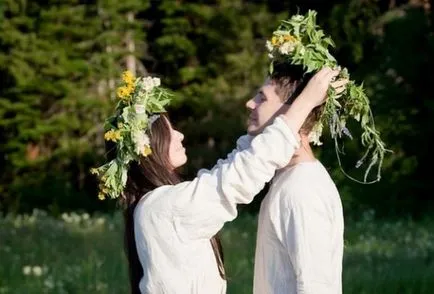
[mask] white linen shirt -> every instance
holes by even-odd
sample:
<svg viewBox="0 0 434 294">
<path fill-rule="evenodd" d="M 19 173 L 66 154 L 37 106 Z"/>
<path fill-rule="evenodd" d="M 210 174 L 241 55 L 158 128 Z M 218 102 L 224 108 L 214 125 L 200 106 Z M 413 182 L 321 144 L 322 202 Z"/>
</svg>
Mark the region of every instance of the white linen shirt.
<svg viewBox="0 0 434 294">
<path fill-rule="evenodd" d="M 220 160 L 212 170 L 200 170 L 195 180 L 160 187 L 146 194 L 139 202 L 134 213 L 134 227 L 137 250 L 144 273 L 139 285 L 142 294 L 179 293 L 221 294 L 226 292 L 226 281 L 220 277 L 210 240 L 222 227 L 225 222 L 233 220 L 237 215 L 237 203 L 250 203 L 253 198 L 273 176 L 276 170 L 286 165 L 299 145 L 298 139 L 283 119 L 279 117 L 271 125 L 253 139 L 242 137 L 238 140 L 238 150 L 234 150 L 225 160 Z"/>
<path fill-rule="evenodd" d="M 254 285 L 254 294 L 342 294 L 341 276 L 342 272 L 343 244 L 343 232 L 344 226 L 342 206 L 338 190 L 323 165 L 318 161 L 298 163 L 294 166 L 278 171 L 261 205 L 258 222 L 257 240 L 255 256 Z"/>
</svg>

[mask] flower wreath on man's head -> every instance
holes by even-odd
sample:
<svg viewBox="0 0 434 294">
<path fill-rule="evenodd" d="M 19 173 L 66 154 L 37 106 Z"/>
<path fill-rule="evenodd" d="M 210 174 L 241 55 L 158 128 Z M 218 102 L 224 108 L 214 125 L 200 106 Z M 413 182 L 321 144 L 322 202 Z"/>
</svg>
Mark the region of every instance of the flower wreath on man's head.
<svg viewBox="0 0 434 294">
<path fill-rule="evenodd" d="M 331 136 L 335 142 L 336 152 L 340 166 L 345 175 L 354 180 L 343 171 L 339 154 L 342 153 L 336 140 L 344 135 L 353 139 L 346 125 L 349 116 L 359 122 L 362 129 L 361 142 L 366 149 L 365 153 L 356 165 L 357 168 L 364 164 L 367 158 L 370 157 L 365 173 L 363 183 L 369 183 L 367 178 L 372 167 L 378 165 L 376 179 L 372 183 L 380 180 L 381 168 L 385 152 L 389 151 L 386 147 L 375 127 L 373 118 L 368 99 L 362 85 L 358 85 L 350 79 L 347 69 L 343 67 L 337 79 L 349 79 L 345 91 L 337 95 L 331 86 L 328 91 L 328 96 L 320 119 L 313 129 L 309 136 L 310 141 L 317 145 L 321 145 L 320 140 L 324 126 L 328 126 Z M 340 68 L 335 58 L 330 53 L 327 47 L 334 46 L 332 39 L 324 34 L 316 23 L 316 11 L 309 10 L 306 15 L 294 15 L 289 20 L 283 21 L 273 33 L 271 39 L 267 40 L 266 45 L 268 55 L 271 60 L 269 68 L 270 75 L 274 70 L 274 65 L 280 63 L 288 63 L 302 66 L 306 73 L 313 73 L 325 66 L 333 68 Z"/>
<path fill-rule="evenodd" d="M 99 179 L 99 191 L 98 198 L 102 200 L 106 198 L 118 198 L 122 193 L 126 185 L 129 164 L 132 160 L 139 161 L 140 156 L 148 157 L 152 152 L 150 144 L 150 139 L 147 133 L 151 127 L 152 123 L 160 117 L 159 113 L 165 112 L 165 106 L 170 102 L 172 95 L 170 91 L 160 86 L 160 79 L 151 77 L 135 78 L 131 72 L 127 71 L 122 74 L 123 85 L 117 89 L 117 96 L 119 100 L 113 116 L 106 120 L 104 139 L 115 143 L 116 153 L 116 157 L 98 168 L 92 168 L 91 173 L 97 175 Z"/>
</svg>

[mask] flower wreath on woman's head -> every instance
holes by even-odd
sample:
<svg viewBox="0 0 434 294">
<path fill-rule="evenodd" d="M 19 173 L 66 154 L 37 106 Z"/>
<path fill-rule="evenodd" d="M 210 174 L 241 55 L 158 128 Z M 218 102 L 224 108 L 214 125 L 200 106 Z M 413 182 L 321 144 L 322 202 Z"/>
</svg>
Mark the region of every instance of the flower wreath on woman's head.
<svg viewBox="0 0 434 294">
<path fill-rule="evenodd" d="M 159 118 L 159 113 L 165 112 L 165 106 L 170 102 L 172 95 L 170 91 L 160 86 L 160 79 L 151 77 L 135 78 L 131 72 L 127 71 L 122 74 L 123 85 L 117 89 L 117 96 L 119 100 L 113 116 L 106 120 L 105 127 L 106 131 L 104 135 L 105 140 L 114 142 L 116 150 L 116 157 L 112 160 L 97 168 L 92 168 L 91 173 L 97 175 L 100 181 L 98 198 L 102 200 L 108 197 L 113 198 L 119 197 L 122 193 L 126 185 L 129 164 L 131 160 L 139 161 L 140 156 L 146 157 L 152 153 L 150 143 L 150 139 L 147 133 L 150 129 L 153 122 Z"/>
<path fill-rule="evenodd" d="M 362 145 L 366 148 L 366 152 L 356 164 L 357 169 L 369 158 L 369 162 L 364 175 L 363 183 L 371 183 L 379 181 L 384 155 L 387 151 L 378 131 L 376 130 L 368 99 L 362 85 L 358 85 L 350 79 L 348 71 L 344 68 L 340 72 L 338 79 L 349 79 L 345 91 L 337 95 L 331 86 L 328 91 L 328 96 L 321 116 L 309 136 L 310 141 L 317 145 L 321 144 L 320 140 L 324 126 L 328 126 L 332 137 L 335 142 L 335 147 L 340 167 L 345 175 L 358 182 L 343 171 L 339 154 L 343 152 L 339 148 L 337 139 L 345 135 L 352 139 L 351 135 L 346 126 L 347 120 L 350 116 L 360 123 L 362 131 L 361 139 Z M 273 33 L 271 39 L 266 41 L 266 46 L 270 60 L 269 73 L 272 74 L 276 63 L 288 63 L 302 66 L 306 73 L 312 73 L 326 66 L 333 68 L 339 68 L 336 59 L 329 53 L 328 46 L 334 46 L 332 39 L 324 34 L 316 23 L 316 11 L 309 10 L 306 15 L 294 15 L 289 20 L 283 21 Z M 368 181 L 368 176 L 371 170 L 374 165 L 378 165 L 376 180 Z"/>
</svg>

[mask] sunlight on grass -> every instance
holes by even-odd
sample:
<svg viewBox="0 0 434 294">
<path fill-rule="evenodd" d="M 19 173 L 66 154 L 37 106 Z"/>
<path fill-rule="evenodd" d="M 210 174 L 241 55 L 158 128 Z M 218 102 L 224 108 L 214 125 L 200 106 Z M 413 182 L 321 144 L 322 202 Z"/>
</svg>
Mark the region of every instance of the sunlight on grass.
<svg viewBox="0 0 434 294">
<path fill-rule="evenodd" d="M 119 213 L 115 215 L 64 214 L 57 218 L 53 218 L 40 211 L 36 211 L 31 215 L 7 216 L 0 218 L 0 254 L 1 258 L 0 277 L 0 293 L 128 293 L 127 269 L 122 246 L 122 219 Z M 344 293 L 372 294 L 377 293 L 431 293 L 434 286 L 434 222 L 430 220 L 417 223 L 411 221 L 383 222 L 366 219 L 362 221 L 346 224 L 345 241 L 344 273 L 343 277 Z M 246 214 L 227 224 L 221 233 L 224 247 L 225 259 L 228 276 L 228 293 L 252 293 L 252 281 L 257 218 Z"/>
</svg>

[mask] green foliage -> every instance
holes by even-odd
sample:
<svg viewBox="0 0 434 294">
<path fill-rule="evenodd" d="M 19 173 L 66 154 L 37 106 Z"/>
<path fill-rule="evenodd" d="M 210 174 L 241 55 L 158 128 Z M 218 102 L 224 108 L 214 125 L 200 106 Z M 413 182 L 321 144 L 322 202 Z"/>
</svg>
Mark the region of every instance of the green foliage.
<svg viewBox="0 0 434 294">
<path fill-rule="evenodd" d="M 350 80 L 348 72 L 345 67 L 339 74 L 338 79 L 349 79 L 345 91 L 337 94 L 332 87 L 329 88 L 328 95 L 321 117 L 314 127 L 310 135 L 310 140 L 317 145 L 322 144 L 319 140 L 322 135 L 324 125 L 328 126 L 330 134 L 335 142 L 336 153 L 341 169 L 340 156 L 341 151 L 337 140 L 345 135 L 353 139 L 346 125 L 348 118 L 352 118 L 359 122 L 362 130 L 361 139 L 362 144 L 366 149 L 365 153 L 355 166 L 360 167 L 370 155 L 369 164 L 365 172 L 363 182 L 357 180 L 350 176 L 349 178 L 361 183 L 368 183 L 368 177 L 370 170 L 378 164 L 376 181 L 369 181 L 369 184 L 380 180 L 381 169 L 386 151 L 385 144 L 381 139 L 378 131 L 376 130 L 369 100 L 362 85 L 357 85 L 354 80 Z M 325 34 L 316 23 L 317 12 L 309 10 L 306 15 L 295 14 L 288 20 L 282 21 L 278 27 L 273 33 L 273 37 L 266 43 L 270 59 L 270 73 L 273 73 L 274 63 L 288 63 L 302 66 L 307 73 L 317 71 L 326 66 L 333 68 L 338 67 L 338 63 L 333 55 L 329 53 L 328 46 L 335 46 L 331 38 Z"/>
<path fill-rule="evenodd" d="M 160 78 L 144 77 L 135 78 L 131 72 L 127 71 L 123 75 L 123 86 L 119 87 L 117 93 L 120 100 L 117 104 L 114 115 L 106 121 L 106 127 L 105 140 L 116 142 L 115 150 L 116 156 L 108 162 L 97 168 L 92 168 L 91 173 L 96 174 L 100 181 L 99 199 L 103 200 L 108 196 L 111 198 L 117 198 L 122 194 L 126 186 L 128 175 L 129 163 L 132 161 L 140 161 L 140 156 L 147 156 L 152 153 L 149 135 L 145 133 L 149 131 L 154 120 L 159 119 L 159 113 L 166 112 L 165 108 L 169 103 L 173 95 L 166 89 L 160 87 Z"/>
<path fill-rule="evenodd" d="M 193 2 L 179 4 L 173 1 L 162 1 L 159 5 L 155 4 L 154 13 L 158 16 L 149 35 L 150 52 L 156 59 L 147 66 L 163 77 L 166 84 L 177 92 L 179 100 L 175 100 L 169 112 L 172 119 L 184 134 L 190 162 L 184 171 L 190 177 L 200 168 L 212 166 L 218 157 L 223 156 L 232 148 L 237 137 L 245 132 L 244 123 L 246 115 L 245 102 L 263 82 L 266 76 L 266 55 L 260 45 L 273 25 L 274 19 L 285 15 L 272 15 L 265 6 L 238 1 L 219 1 L 211 5 Z"/>
<path fill-rule="evenodd" d="M 371 207 L 383 215 L 395 215 L 411 214 L 419 216 L 424 212 L 432 210 L 433 202 L 429 199 L 434 187 L 429 175 L 424 171 L 430 167 L 431 153 L 427 139 L 433 137 L 433 122 L 432 93 L 424 90 L 431 82 L 433 76 L 425 71 L 434 65 L 434 52 L 432 26 L 429 22 L 429 15 L 420 6 L 404 5 L 389 10 L 369 1 L 362 4 L 353 0 L 351 5 L 337 5 L 329 19 L 330 26 L 334 27 L 332 36 L 334 40 L 341 40 L 342 47 L 336 55 L 338 60 L 347 59 L 346 63 L 352 67 L 354 77 L 365 80 L 364 86 L 370 99 L 372 109 L 376 118 L 376 128 L 381 130 L 382 136 L 394 153 L 389 155 L 384 162 L 382 180 L 374 185 L 362 187 L 348 183 L 337 172 L 333 173 L 343 196 L 347 214 L 353 214 L 356 209 Z M 343 41 L 340 37 L 348 35 L 349 40 L 360 38 L 365 41 L 360 43 L 364 57 L 360 62 L 348 61 L 348 53 L 349 41 Z M 354 141 L 349 143 L 345 151 L 345 160 L 352 161 L 359 147 Z M 321 150 L 321 158 L 330 164 L 334 155 L 330 150 Z M 353 20 L 363 10 L 368 17 L 362 22 Z M 357 175 L 357 170 L 347 165 L 347 169 Z M 342 33 L 342 26 L 356 29 L 347 29 Z"/>
<path fill-rule="evenodd" d="M 268 59 L 263 45 L 281 19 L 289 19 L 287 8 L 295 6 L 274 1 L 145 1 L 22 1 L 5 0 L 0 5 L 0 203 L 2 211 L 31 211 L 33 207 L 42 207 L 54 213 L 68 209 L 106 210 L 114 208 L 115 204 L 96 200 L 98 183 L 89 173 L 89 168 L 105 162 L 104 121 L 110 114 L 115 99 L 117 78 L 123 70 L 129 69 L 139 76 L 151 75 L 160 77 L 163 84 L 174 91 L 176 95 L 169 112 L 176 127 L 184 133 L 189 162 L 183 171 L 186 178 L 194 176 L 199 168 L 210 167 L 221 157 L 231 150 L 237 137 L 245 132 L 245 102 L 263 82 L 268 70 Z M 433 137 L 434 104 L 431 91 L 425 91 L 432 81 L 432 75 L 423 73 L 434 66 L 434 44 L 432 32 L 432 14 L 414 4 L 404 4 L 389 8 L 389 1 L 352 1 L 347 3 L 331 2 L 325 7 L 317 6 L 318 22 L 335 42 L 335 47 L 328 47 L 336 62 L 350 71 L 352 79 L 361 81 L 375 118 L 375 127 L 393 152 L 383 161 L 382 180 L 374 185 L 362 186 L 347 180 L 340 171 L 336 158 L 334 142 L 325 137 L 323 146 L 315 150 L 321 161 L 329 168 L 342 196 L 346 214 L 353 215 L 366 208 L 373 208 L 381 215 L 421 214 L 434 208 L 432 197 L 434 182 L 425 170 L 430 169 L 431 153 L 429 139 Z M 364 148 L 358 140 L 345 140 L 345 150 L 339 146 L 342 167 L 353 177 L 362 178 L 362 171 L 354 166 Z M 363 136 L 354 119 L 346 122 L 354 138 Z M 261 195 L 250 206 L 241 208 L 258 211 Z M 310 8 L 312 3 L 299 2 L 301 12 Z"/>
<path fill-rule="evenodd" d="M 102 122 L 107 116 L 111 99 L 114 98 L 114 77 L 120 73 L 129 49 L 123 44 L 129 30 L 139 45 L 144 38 L 144 33 L 134 34 L 141 26 L 141 21 L 131 22 L 127 17 L 126 13 L 133 10 L 139 12 L 141 1 L 128 1 L 121 4 L 113 1 L 102 4 L 83 4 L 73 1 L 30 2 L 27 6 L 26 2 L 6 1 L 3 8 L 4 20 L 1 24 L 0 40 L 1 54 L 0 76 L 5 83 L 0 90 L 0 125 L 3 142 L 1 152 L 7 154 L 2 167 L 1 185 L 3 205 L 10 209 L 19 209 L 21 202 L 39 206 L 54 204 L 60 199 L 48 199 L 40 195 L 23 194 L 23 191 L 38 188 L 39 184 L 50 178 L 64 179 L 64 188 L 56 198 L 67 196 L 68 187 L 72 185 L 75 191 L 84 189 L 88 184 L 89 155 L 98 156 L 103 155 Z"/>
</svg>

